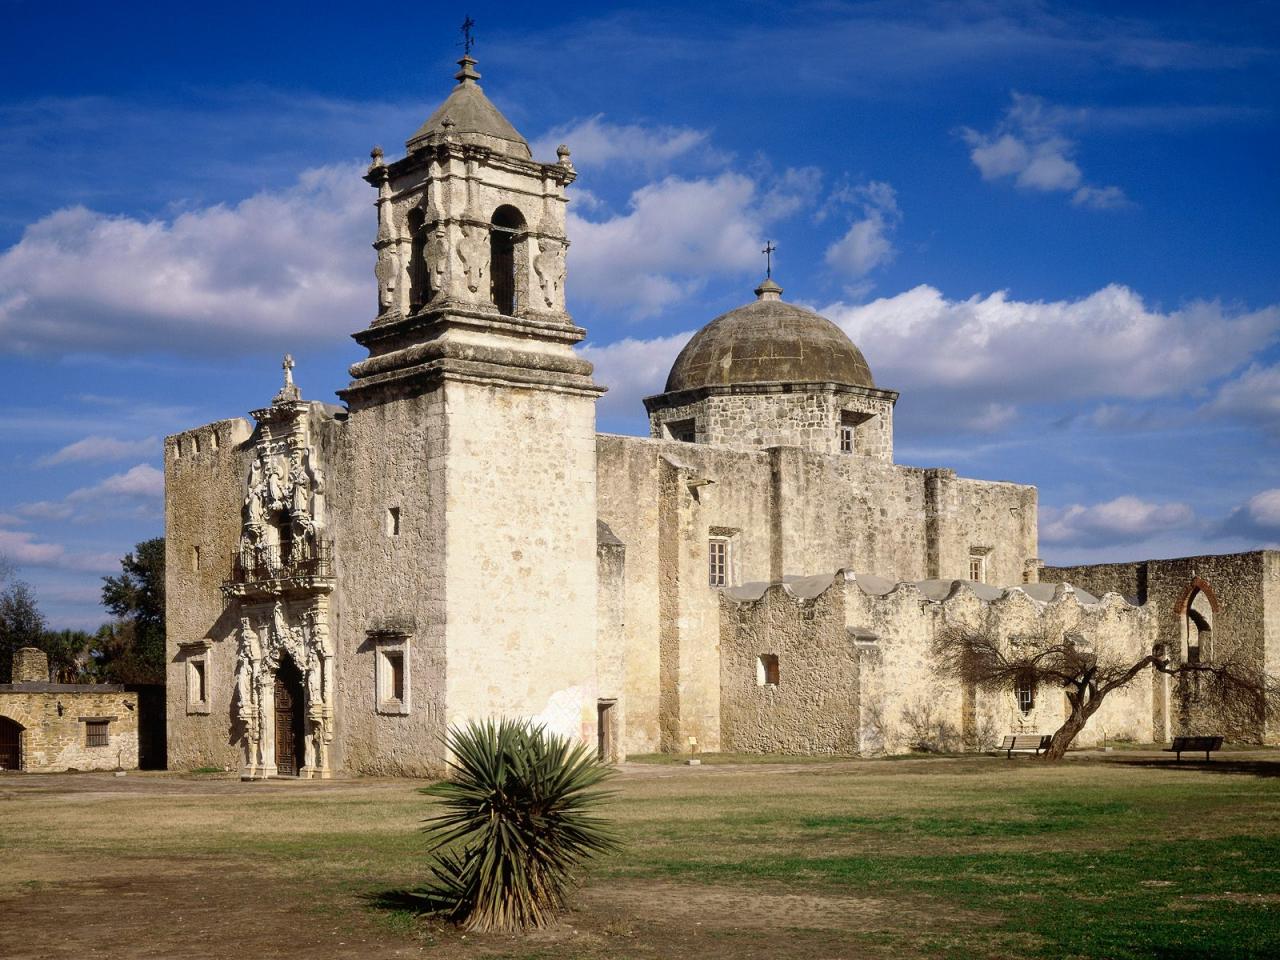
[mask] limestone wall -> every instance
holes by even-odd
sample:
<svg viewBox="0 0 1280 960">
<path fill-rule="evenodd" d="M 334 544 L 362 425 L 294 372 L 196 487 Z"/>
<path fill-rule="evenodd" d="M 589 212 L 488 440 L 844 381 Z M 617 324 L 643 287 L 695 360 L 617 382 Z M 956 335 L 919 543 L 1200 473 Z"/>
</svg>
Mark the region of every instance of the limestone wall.
<svg viewBox="0 0 1280 960">
<path fill-rule="evenodd" d="M 21 725 L 20 744 L 23 771 L 32 772 L 58 772 L 70 770 L 93 770 L 136 769 L 138 764 L 137 694 L 124 691 L 121 686 L 36 683 L 0 684 L 0 714 Z M 88 719 L 107 720 L 108 743 L 103 746 L 88 746 Z"/>
<path fill-rule="evenodd" d="M 450 424 L 446 498 L 448 518 L 445 562 L 448 572 L 445 626 L 449 665 L 447 684 L 448 722 L 455 723 L 502 714 L 531 717 L 558 734 L 595 742 L 597 701 L 596 666 L 597 542 L 594 395 L 459 381 L 446 382 L 444 392 Z"/>
<path fill-rule="evenodd" d="M 442 772 L 447 672 L 445 633 L 446 564 L 444 519 L 447 501 L 444 464 L 448 448 L 443 392 L 438 391 L 357 408 L 346 419 L 329 421 L 316 431 L 330 478 L 329 531 L 334 540 L 336 586 L 331 604 L 331 631 L 336 653 L 335 741 L 333 758 L 336 768 L 355 773 L 429 776 Z M 378 643 L 398 643 L 402 638 L 407 646 L 408 713 L 379 710 L 376 686 Z"/>
<path fill-rule="evenodd" d="M 244 486 L 253 454 L 251 423 L 243 418 L 219 421 L 165 439 L 166 621 L 166 736 L 169 768 L 182 770 L 208 766 L 238 768 L 241 762 L 238 735 L 232 724 L 237 621 L 227 612 L 220 586 L 230 576 L 240 534 Z M 188 696 L 188 663 L 193 655 L 203 655 L 207 661 L 206 683 L 210 698 L 207 707 L 192 709 Z M 190 646 L 195 641 L 208 641 L 207 649 Z"/>
<path fill-rule="evenodd" d="M 1069 567 L 1044 567 L 1040 578 L 1047 582 L 1069 582 L 1095 594 L 1114 589 L 1151 606 L 1157 625 L 1157 638 L 1178 662 L 1187 655 L 1188 631 L 1187 606 L 1199 592 L 1208 600 L 1206 614 L 1211 623 L 1212 656 L 1225 657 L 1239 654 L 1263 665 L 1269 672 L 1280 675 L 1280 582 L 1277 565 L 1280 554 L 1273 551 Z M 1280 742 L 1280 726 L 1266 731 L 1222 731 L 1220 720 L 1193 696 L 1180 696 L 1180 687 L 1174 682 L 1168 692 L 1168 702 L 1156 704 L 1156 727 L 1167 732 L 1159 738 L 1180 734 L 1219 733 Z M 1181 692 L 1195 694 L 1191 688 Z"/>
</svg>

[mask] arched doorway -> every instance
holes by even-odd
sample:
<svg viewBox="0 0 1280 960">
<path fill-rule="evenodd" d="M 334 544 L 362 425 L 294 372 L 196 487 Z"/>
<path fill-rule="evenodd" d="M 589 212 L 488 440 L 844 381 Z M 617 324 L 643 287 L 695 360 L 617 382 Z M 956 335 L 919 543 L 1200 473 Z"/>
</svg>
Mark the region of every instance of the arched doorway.
<svg viewBox="0 0 1280 960">
<path fill-rule="evenodd" d="M 1213 609 L 1208 597 L 1201 591 L 1196 591 L 1187 606 L 1185 628 L 1186 642 L 1185 659 L 1187 663 L 1194 665 L 1211 661 L 1213 653 L 1212 647 Z"/>
<path fill-rule="evenodd" d="M 301 673 L 290 657 L 282 655 L 279 667 L 275 675 L 274 693 L 275 711 L 275 757 L 277 774 L 281 776 L 298 776 L 303 762 L 305 747 L 305 698 Z"/>
<path fill-rule="evenodd" d="M 21 734 L 23 727 L 15 721 L 9 718 L 0 716 L 0 770 L 20 770 L 22 761 L 21 748 Z"/>
<path fill-rule="evenodd" d="M 503 315 L 514 316 L 518 308 L 517 265 L 517 243 L 527 224 L 518 209 L 509 205 L 501 205 L 493 214 L 490 233 L 491 256 L 490 269 L 492 301 Z"/>
</svg>

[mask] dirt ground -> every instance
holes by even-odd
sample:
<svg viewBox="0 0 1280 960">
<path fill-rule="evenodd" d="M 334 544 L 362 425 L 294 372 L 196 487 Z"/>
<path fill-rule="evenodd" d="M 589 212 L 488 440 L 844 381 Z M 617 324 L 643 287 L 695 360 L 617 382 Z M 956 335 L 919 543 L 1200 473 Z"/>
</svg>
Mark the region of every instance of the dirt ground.
<svg viewBox="0 0 1280 960">
<path fill-rule="evenodd" d="M 795 789 L 798 804 L 826 810 L 830 800 L 864 794 L 878 816 L 922 801 L 921 783 L 943 776 L 928 809 L 945 809 L 955 791 L 981 789 L 988 776 L 1008 778 L 996 761 L 978 771 L 970 761 L 928 761 L 702 766 L 624 764 L 615 803 L 631 852 L 613 867 L 589 871 L 571 913 L 557 926 L 521 937 L 473 935 L 387 907 L 378 897 L 411 888 L 425 872 L 418 826 L 430 808 L 417 780 L 242 783 L 230 777 L 140 774 L 0 775 L 0 956 L 9 960 L 60 960 L 64 958 L 212 958 L 569 957 L 828 958 L 923 956 L 1003 956 L 1017 945 L 1017 937 L 993 931 L 1000 911 L 963 906 L 916 893 L 859 890 L 846 885 L 815 890 L 765 877 L 721 876 L 711 885 L 663 875 L 673 850 L 692 846 L 712 866 L 722 850 L 758 843 L 763 854 L 790 852 L 791 840 L 768 829 L 769 813 L 757 818 L 755 809 Z M 1097 777 L 1070 763 L 1066 776 L 1085 784 Z M 1280 766 L 1273 753 L 1241 762 Z M 1027 761 L 1015 771 L 1020 778 L 1041 776 Z M 1180 783 L 1197 773 L 1171 770 Z M 940 852 L 956 844 L 942 836 Z"/>
</svg>

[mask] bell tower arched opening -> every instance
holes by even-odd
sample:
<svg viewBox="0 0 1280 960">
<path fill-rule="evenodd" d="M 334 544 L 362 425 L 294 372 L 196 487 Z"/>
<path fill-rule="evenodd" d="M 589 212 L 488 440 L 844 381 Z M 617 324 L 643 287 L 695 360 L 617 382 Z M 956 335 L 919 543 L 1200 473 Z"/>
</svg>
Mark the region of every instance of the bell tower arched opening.
<svg viewBox="0 0 1280 960">
<path fill-rule="evenodd" d="M 514 316 L 519 306 L 519 293 L 517 279 L 519 275 L 520 245 L 527 227 L 523 216 L 515 207 L 505 204 L 498 207 L 491 218 L 490 241 L 490 263 L 491 299 L 503 315 Z"/>
<path fill-rule="evenodd" d="M 410 237 L 410 257 L 408 266 L 409 306 L 410 313 L 415 313 L 431 300 L 432 293 L 429 280 L 430 274 L 425 258 L 427 234 L 425 227 L 425 214 L 419 206 L 409 210 L 406 220 L 406 224 Z"/>
</svg>

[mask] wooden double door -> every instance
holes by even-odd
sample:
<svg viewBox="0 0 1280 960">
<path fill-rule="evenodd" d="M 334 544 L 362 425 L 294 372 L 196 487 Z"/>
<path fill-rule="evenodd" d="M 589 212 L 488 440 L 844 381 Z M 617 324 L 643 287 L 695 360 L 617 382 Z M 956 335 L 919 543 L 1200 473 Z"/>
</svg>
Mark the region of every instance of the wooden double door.
<svg viewBox="0 0 1280 960">
<path fill-rule="evenodd" d="M 275 706 L 275 754 L 277 774 L 283 776 L 299 776 L 305 756 L 305 696 L 300 671 L 290 658 L 283 657 L 276 673 L 274 690 Z"/>
<path fill-rule="evenodd" d="M 21 732 L 23 728 L 16 722 L 6 717 L 0 717 L 0 769 L 7 770 L 21 770 Z"/>
</svg>

